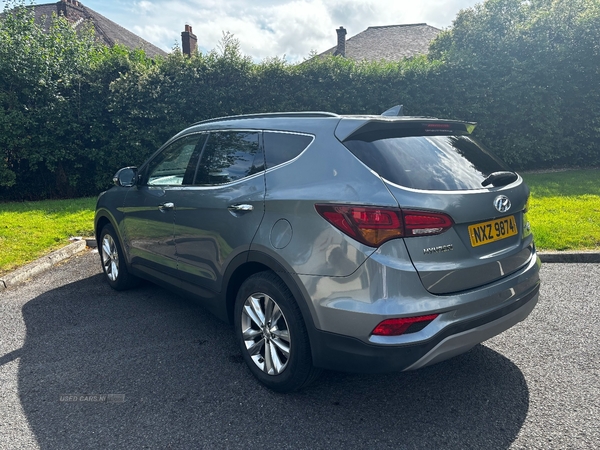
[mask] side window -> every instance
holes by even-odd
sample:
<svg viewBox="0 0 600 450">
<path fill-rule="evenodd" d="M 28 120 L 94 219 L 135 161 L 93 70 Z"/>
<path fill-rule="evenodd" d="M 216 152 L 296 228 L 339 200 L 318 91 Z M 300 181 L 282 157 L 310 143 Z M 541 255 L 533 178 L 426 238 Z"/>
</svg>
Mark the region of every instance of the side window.
<svg viewBox="0 0 600 450">
<path fill-rule="evenodd" d="M 174 185 L 191 184 L 197 161 L 198 152 L 195 150 L 200 139 L 206 135 L 197 134 L 182 138 L 167 147 L 160 153 L 148 164 L 147 174 L 147 184 L 152 186 L 157 185 Z"/>
<path fill-rule="evenodd" d="M 271 168 L 291 160 L 298 156 L 302 151 L 306 149 L 313 139 L 312 136 L 285 133 L 265 132 L 263 136 L 266 162 L 266 167 Z"/>
<path fill-rule="evenodd" d="M 218 132 L 210 133 L 208 140 L 202 153 L 195 180 L 195 185 L 216 185 L 232 182 L 264 170 L 264 157 L 260 148 L 258 132 Z"/>
</svg>

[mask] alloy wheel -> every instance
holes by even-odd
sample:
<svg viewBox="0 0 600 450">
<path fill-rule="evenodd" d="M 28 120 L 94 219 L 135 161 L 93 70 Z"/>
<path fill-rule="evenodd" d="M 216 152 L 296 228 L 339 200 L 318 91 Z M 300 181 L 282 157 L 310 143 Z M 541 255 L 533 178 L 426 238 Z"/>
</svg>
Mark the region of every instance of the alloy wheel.
<svg viewBox="0 0 600 450">
<path fill-rule="evenodd" d="M 277 375 L 284 371 L 289 362 L 291 349 L 291 340 L 288 325 L 285 317 L 279 306 L 274 299 L 264 293 L 256 293 L 249 296 L 244 303 L 242 310 L 241 325 L 242 336 L 246 349 L 255 365 L 267 375 Z"/>
<path fill-rule="evenodd" d="M 102 261 L 105 272 L 110 281 L 116 281 L 118 277 L 119 273 L 119 257 L 118 250 L 116 244 L 114 240 L 110 234 L 105 234 L 102 241 Z"/>
</svg>

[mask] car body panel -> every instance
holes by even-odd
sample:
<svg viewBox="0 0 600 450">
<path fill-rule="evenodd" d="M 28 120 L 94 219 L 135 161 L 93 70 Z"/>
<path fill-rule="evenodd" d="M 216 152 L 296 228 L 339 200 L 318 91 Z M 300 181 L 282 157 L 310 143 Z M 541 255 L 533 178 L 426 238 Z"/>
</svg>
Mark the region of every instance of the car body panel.
<svg viewBox="0 0 600 450">
<path fill-rule="evenodd" d="M 498 281 L 453 295 L 439 295 L 426 291 L 415 268 L 407 259 L 408 253 L 401 239 L 384 243 L 351 277 L 322 277 L 300 276 L 314 305 L 321 329 L 341 335 L 351 335 L 364 342 L 398 344 L 409 343 L 431 337 L 445 326 L 461 320 L 467 320 L 478 314 L 488 313 L 508 302 L 517 302 L 539 284 L 539 260 L 531 258 L 526 266 Z M 408 317 L 429 314 L 442 314 L 421 331 L 391 338 L 381 338 L 370 335 L 375 326 L 385 319 L 397 317 Z"/>
<path fill-rule="evenodd" d="M 397 207 L 397 202 L 385 187 L 381 179 L 354 158 L 348 158 L 347 151 L 334 138 L 318 137 L 292 164 L 285 164 L 266 171 L 265 218 L 256 238 L 256 243 L 271 248 L 290 264 L 296 274 L 332 276 L 347 276 L 354 272 L 375 249 L 361 244 L 334 228 L 316 212 L 315 204 L 331 202 L 357 204 L 369 199 L 367 203 L 382 206 Z M 290 223 L 291 239 L 285 246 L 273 244 L 273 229 L 281 219 Z M 360 189 L 356 186 L 356 178 L 361 178 Z M 323 148 L 328 154 L 323 158 Z M 314 162 L 324 159 L 319 165 Z"/>
<path fill-rule="evenodd" d="M 520 177 L 516 182 L 509 186 L 498 188 L 483 189 L 476 191 L 418 191 L 405 188 L 386 182 L 388 188 L 403 209 L 421 209 L 444 212 L 453 219 L 454 225 L 450 230 L 434 236 L 412 237 L 405 239 L 410 258 L 418 272 L 426 289 L 433 293 L 440 294 L 458 292 L 476 287 L 501 278 L 517 270 L 529 261 L 534 255 L 531 235 L 525 236 L 523 232 L 526 225 L 523 219 L 523 212 L 529 196 L 529 190 Z M 507 238 L 475 247 L 470 244 L 468 226 L 503 217 L 514 215 L 518 234 Z M 511 200 L 511 207 L 506 213 L 500 213 L 494 206 L 494 200 L 501 195 L 505 196 Z"/>
<path fill-rule="evenodd" d="M 154 186 L 135 186 L 129 189 L 120 210 L 123 218 L 121 226 L 126 237 L 126 245 L 131 264 L 147 266 L 170 275 L 176 276 L 177 272 L 176 251 L 174 239 L 174 229 L 175 211 L 171 209 L 165 209 L 160 206 L 176 201 L 176 192 L 172 187 Z"/>
<path fill-rule="evenodd" d="M 175 209 L 175 227 L 174 231 L 178 273 L 181 278 L 216 292 L 220 291 L 222 277 L 229 261 L 238 254 L 249 250 L 251 243 L 263 217 L 264 209 L 265 182 L 263 173 L 238 182 L 220 186 L 202 187 L 197 186 L 183 187 L 178 192 Z M 249 205 L 253 209 L 246 211 L 233 211 L 228 208 L 236 205 Z"/>
</svg>

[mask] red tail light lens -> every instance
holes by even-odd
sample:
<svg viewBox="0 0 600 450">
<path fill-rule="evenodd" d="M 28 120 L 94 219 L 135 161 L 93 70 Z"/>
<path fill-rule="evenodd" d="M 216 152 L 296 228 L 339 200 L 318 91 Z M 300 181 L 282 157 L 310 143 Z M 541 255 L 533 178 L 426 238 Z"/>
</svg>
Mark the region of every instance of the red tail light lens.
<svg viewBox="0 0 600 450">
<path fill-rule="evenodd" d="M 403 230 L 401 214 L 400 210 L 371 207 L 321 204 L 315 206 L 318 213 L 334 226 L 352 238 L 366 245 L 376 247 L 388 240 L 403 236 Z"/>
<path fill-rule="evenodd" d="M 409 236 L 418 236 L 439 234 L 452 227 L 453 223 L 452 219 L 445 214 L 439 213 L 425 213 L 413 211 L 404 211 L 404 218 L 406 233 Z"/>
<path fill-rule="evenodd" d="M 422 236 L 439 234 L 450 228 L 453 224 L 452 218 L 444 214 L 418 211 L 403 211 L 397 208 L 382 208 L 367 206 L 361 206 L 326 204 L 318 204 L 314 206 L 318 213 L 334 226 L 352 238 L 368 246 L 377 247 L 389 240 L 401 237 Z"/>
<path fill-rule="evenodd" d="M 432 315 L 420 316 L 416 317 L 387 319 L 378 324 L 372 332 L 372 335 L 387 336 L 396 336 L 404 334 L 408 331 L 410 327 L 416 324 L 422 325 L 417 329 L 419 330 L 435 319 L 439 314 L 434 314 Z"/>
</svg>

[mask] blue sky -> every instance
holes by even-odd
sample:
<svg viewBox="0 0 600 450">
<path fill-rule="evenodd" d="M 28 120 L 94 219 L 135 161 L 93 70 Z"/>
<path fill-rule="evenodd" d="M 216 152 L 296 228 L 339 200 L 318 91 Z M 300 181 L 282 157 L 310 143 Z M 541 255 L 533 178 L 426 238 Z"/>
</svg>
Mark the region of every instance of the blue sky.
<svg viewBox="0 0 600 450">
<path fill-rule="evenodd" d="M 425 23 L 440 28 L 448 28 L 460 10 L 471 7 L 483 0 L 259 0 L 80 0 L 83 5 L 92 9 L 168 52 L 180 41 L 185 24 L 191 25 L 197 37 L 200 50 L 204 52 L 216 48 L 224 30 L 232 33 L 239 41 L 243 53 L 258 61 L 268 57 L 285 57 L 290 62 L 302 61 L 314 50 L 320 53 L 334 46 L 336 42 L 336 28 L 343 26 L 347 29 L 349 38 L 372 26 L 417 23 Z M 53 1 L 35 0 L 36 4 L 54 3 Z M 0 1 L 3 8 L 6 1 Z"/>
</svg>

